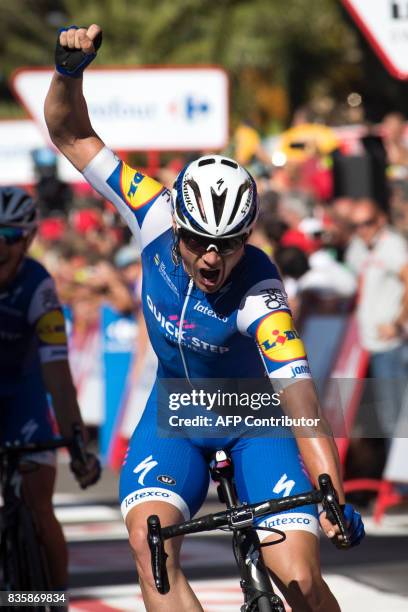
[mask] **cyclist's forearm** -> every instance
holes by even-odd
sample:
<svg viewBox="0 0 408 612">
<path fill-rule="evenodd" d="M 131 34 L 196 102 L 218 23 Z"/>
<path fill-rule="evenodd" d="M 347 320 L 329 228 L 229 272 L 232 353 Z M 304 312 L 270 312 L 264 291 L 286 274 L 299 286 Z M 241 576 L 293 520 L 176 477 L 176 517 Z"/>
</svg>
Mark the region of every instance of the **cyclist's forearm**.
<svg viewBox="0 0 408 612">
<path fill-rule="evenodd" d="M 72 436 L 72 428 L 73 424 L 78 423 L 84 428 L 77 399 L 76 392 L 72 379 L 68 363 L 67 361 L 57 361 L 42 364 L 42 372 L 45 385 L 47 390 L 51 397 L 53 407 L 61 436 L 69 438 Z"/>
<path fill-rule="evenodd" d="M 82 89 L 82 78 L 75 79 L 55 73 L 52 80 L 45 102 L 44 113 L 51 140 L 60 151 L 81 171 L 103 145 L 101 141 L 93 129 L 90 121 L 86 103 Z"/>
<path fill-rule="evenodd" d="M 329 474 L 332 480 L 334 486 L 339 496 L 339 503 L 345 502 L 339 458 L 336 445 L 332 437 L 328 436 L 326 437 L 319 437 L 297 438 L 297 444 L 306 468 L 314 485 L 318 487 L 318 476 L 323 473 Z"/>
<path fill-rule="evenodd" d="M 82 78 L 75 79 L 62 76 L 56 72 L 53 76 L 45 102 L 44 114 L 51 138 L 54 140 L 63 142 L 92 135 L 93 131 L 89 118 L 85 100 L 82 91 Z"/>
<path fill-rule="evenodd" d="M 297 420 L 297 425 L 292 428 L 296 440 L 307 469 L 316 486 L 318 477 L 321 473 L 328 473 L 331 477 L 342 504 L 344 499 L 341 474 L 341 468 L 337 448 L 329 425 L 321 411 L 314 384 L 312 379 L 300 379 L 294 383 L 287 386 L 281 395 L 281 405 L 285 413 L 292 418 Z"/>
</svg>

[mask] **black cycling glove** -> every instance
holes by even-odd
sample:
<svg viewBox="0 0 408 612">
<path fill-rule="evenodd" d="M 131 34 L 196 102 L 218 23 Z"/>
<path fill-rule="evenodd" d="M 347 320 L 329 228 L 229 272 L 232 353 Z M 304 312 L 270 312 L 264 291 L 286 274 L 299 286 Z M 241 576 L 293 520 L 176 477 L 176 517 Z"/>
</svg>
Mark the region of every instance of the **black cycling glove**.
<svg viewBox="0 0 408 612">
<path fill-rule="evenodd" d="M 66 28 L 61 28 L 58 33 L 55 54 L 55 59 L 56 69 L 61 75 L 77 78 L 81 77 L 85 68 L 91 63 L 96 56 L 96 52 L 92 53 L 84 53 L 83 51 L 76 49 L 70 49 L 61 45 L 59 41 L 61 32 L 63 32 L 73 28 L 78 29 L 78 26 L 73 25 Z M 99 33 L 93 42 L 96 51 L 100 48 L 102 41 L 102 33 Z"/>
</svg>

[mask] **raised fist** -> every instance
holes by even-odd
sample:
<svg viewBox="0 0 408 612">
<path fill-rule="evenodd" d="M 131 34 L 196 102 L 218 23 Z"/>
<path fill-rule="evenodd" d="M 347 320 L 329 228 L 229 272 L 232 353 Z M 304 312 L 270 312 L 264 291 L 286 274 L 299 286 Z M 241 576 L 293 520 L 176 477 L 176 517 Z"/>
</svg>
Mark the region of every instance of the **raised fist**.
<svg viewBox="0 0 408 612">
<path fill-rule="evenodd" d="M 84 69 L 94 59 L 102 41 L 102 30 L 98 25 L 92 24 L 88 29 L 75 26 L 71 26 L 61 29 L 58 35 L 55 56 L 56 69 L 61 74 L 75 78 L 81 77 Z"/>
</svg>

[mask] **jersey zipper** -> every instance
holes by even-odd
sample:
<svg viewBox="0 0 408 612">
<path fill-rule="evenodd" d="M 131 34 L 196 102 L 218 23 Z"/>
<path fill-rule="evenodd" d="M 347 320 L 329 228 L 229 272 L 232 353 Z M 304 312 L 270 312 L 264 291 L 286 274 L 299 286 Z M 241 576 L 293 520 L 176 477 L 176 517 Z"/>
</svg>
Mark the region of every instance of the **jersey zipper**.
<svg viewBox="0 0 408 612">
<path fill-rule="evenodd" d="M 183 364 L 184 369 L 186 378 L 190 384 L 192 386 L 183 349 L 182 346 L 182 332 L 184 321 L 185 314 L 190 296 L 192 291 L 194 282 L 192 277 L 190 278 L 187 291 L 184 302 L 179 322 L 179 326 L 178 343 L 180 353 Z"/>
</svg>

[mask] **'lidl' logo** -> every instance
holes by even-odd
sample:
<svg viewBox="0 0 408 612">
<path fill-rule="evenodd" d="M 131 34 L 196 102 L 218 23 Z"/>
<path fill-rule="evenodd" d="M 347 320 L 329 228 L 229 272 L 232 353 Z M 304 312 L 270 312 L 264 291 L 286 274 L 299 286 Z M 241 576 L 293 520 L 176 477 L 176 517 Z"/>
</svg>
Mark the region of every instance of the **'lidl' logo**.
<svg viewBox="0 0 408 612">
<path fill-rule="evenodd" d="M 40 341 L 45 344 L 56 345 L 66 344 L 67 341 L 65 329 L 65 323 L 63 315 L 60 310 L 53 310 L 43 315 L 38 322 L 36 328 Z"/>
<path fill-rule="evenodd" d="M 163 189 L 162 185 L 150 177 L 146 176 L 123 163 L 121 171 L 121 189 L 126 201 L 132 209 L 137 209 L 149 203 L 155 199 Z"/>
<path fill-rule="evenodd" d="M 260 322 L 256 334 L 257 340 L 263 354 L 272 361 L 279 362 L 286 362 L 305 357 L 305 351 L 303 343 L 294 327 L 291 315 L 287 312 L 279 311 L 271 314 Z"/>
</svg>

